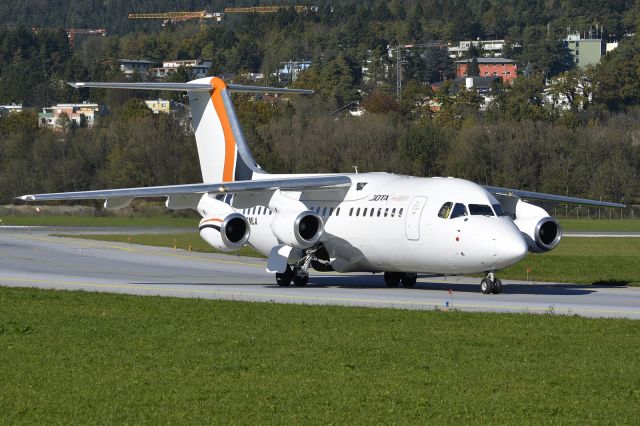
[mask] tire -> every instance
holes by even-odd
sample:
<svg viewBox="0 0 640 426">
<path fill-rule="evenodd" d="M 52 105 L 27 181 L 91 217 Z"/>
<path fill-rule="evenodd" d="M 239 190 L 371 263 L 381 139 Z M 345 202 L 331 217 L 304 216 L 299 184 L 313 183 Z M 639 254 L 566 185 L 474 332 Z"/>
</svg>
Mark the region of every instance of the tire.
<svg viewBox="0 0 640 426">
<path fill-rule="evenodd" d="M 290 266 L 288 264 L 284 273 L 276 273 L 276 283 L 281 287 L 288 287 L 290 284 L 293 277 L 293 272 Z"/>
<path fill-rule="evenodd" d="M 398 287 L 398 286 L 400 282 L 400 275 L 399 273 L 391 272 L 385 272 L 384 275 L 385 282 L 388 287 L 392 287 L 393 288 Z"/>
<path fill-rule="evenodd" d="M 495 288 L 494 294 L 500 294 L 502 291 L 503 290 L 503 286 L 501 280 L 496 278 L 494 282 Z"/>
<path fill-rule="evenodd" d="M 493 291 L 493 283 L 487 278 L 483 278 L 480 285 L 481 290 L 482 294 L 491 294 Z"/>
<path fill-rule="evenodd" d="M 308 283 L 309 276 L 308 274 L 300 275 L 296 274 L 293 278 L 293 282 L 294 286 L 299 287 L 305 287 Z"/>
<path fill-rule="evenodd" d="M 417 281 L 417 274 L 413 273 L 406 273 L 402 275 L 401 279 L 402 285 L 406 288 L 410 288 L 414 287 Z"/>
</svg>

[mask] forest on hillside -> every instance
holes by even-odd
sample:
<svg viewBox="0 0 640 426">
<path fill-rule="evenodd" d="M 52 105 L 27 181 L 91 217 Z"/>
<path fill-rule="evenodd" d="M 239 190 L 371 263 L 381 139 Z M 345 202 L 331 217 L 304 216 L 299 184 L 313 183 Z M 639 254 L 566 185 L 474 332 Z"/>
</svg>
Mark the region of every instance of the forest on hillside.
<svg viewBox="0 0 640 426">
<path fill-rule="evenodd" d="M 268 77 L 284 60 L 310 58 L 314 65 L 302 75 L 295 85 L 316 89 L 317 96 L 268 103 L 247 95 L 234 97 L 242 125 L 258 162 L 270 172 L 351 172 L 356 165 L 360 171 L 386 171 L 424 176 L 449 175 L 471 179 L 481 183 L 633 203 L 640 203 L 640 67 L 640 42 L 636 34 L 640 1 L 465 1 L 417 0 L 316 2 L 318 12 L 297 13 L 290 9 L 268 15 L 237 15 L 218 23 L 183 23 L 161 28 L 158 22 L 130 22 L 125 18 L 128 11 L 201 10 L 217 11 L 227 6 L 247 6 L 272 2 L 234 2 L 119 0 L 53 3 L 42 0 L 26 0 L 17 4 L 2 1 L 0 12 L 0 104 L 19 102 L 34 110 L 0 117 L 0 200 L 5 203 L 24 193 L 197 182 L 200 178 L 192 133 L 180 117 L 153 114 L 136 98 L 156 94 L 73 90 L 66 81 L 118 81 L 125 78 L 109 59 L 128 57 L 160 61 L 164 59 L 212 58 L 214 74 L 240 77 L 246 71 L 262 71 Z M 481 99 L 475 91 L 445 89 L 435 94 L 427 83 L 452 71 L 444 49 L 433 47 L 405 62 L 402 98 L 396 99 L 393 65 L 385 53 L 388 45 L 399 42 L 453 41 L 479 38 L 506 38 L 510 57 L 534 69 L 530 77 L 519 76 L 513 85 L 497 85 L 494 100 L 485 111 L 480 111 Z M 596 67 L 575 69 L 565 63 L 560 40 L 568 28 L 583 29 L 602 25 L 605 40 L 620 40 L 619 48 L 604 57 Z M 112 112 L 91 129 L 67 126 L 61 132 L 37 127 L 37 108 L 55 103 L 84 100 L 105 103 Z M 72 50 L 61 27 L 107 27 L 108 37 L 83 37 Z M 353 100 L 365 107 L 367 114 L 358 118 L 332 113 Z M 568 99 L 569 107 L 561 109 L 544 102 L 546 95 Z M 443 105 L 439 112 L 429 110 L 426 99 L 435 99 Z M 372 79 L 364 80 L 361 66 L 366 63 L 372 70 Z M 32 32 L 34 25 L 53 29 Z"/>
</svg>

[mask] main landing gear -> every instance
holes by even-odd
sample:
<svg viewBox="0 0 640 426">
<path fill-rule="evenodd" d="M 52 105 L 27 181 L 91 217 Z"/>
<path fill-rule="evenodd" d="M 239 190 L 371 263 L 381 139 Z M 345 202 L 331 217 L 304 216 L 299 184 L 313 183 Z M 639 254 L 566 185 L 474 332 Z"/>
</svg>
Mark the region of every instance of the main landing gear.
<svg viewBox="0 0 640 426">
<path fill-rule="evenodd" d="M 288 264 L 284 273 L 276 273 L 276 281 L 279 287 L 288 287 L 293 279 L 294 286 L 299 287 L 304 287 L 308 284 L 309 276 L 308 270 L 312 261 L 315 260 L 315 250 L 309 250 L 306 255 L 296 263 L 293 268 Z"/>
<path fill-rule="evenodd" d="M 410 288 L 415 286 L 417 279 L 417 273 L 385 272 L 384 275 L 385 282 L 388 287 L 397 287 L 401 283 L 406 288 Z"/>
<path fill-rule="evenodd" d="M 279 286 L 284 287 L 288 287 L 292 280 L 295 287 L 303 287 L 308 284 L 309 276 L 308 271 L 304 271 L 302 267 L 298 266 L 290 267 L 292 266 L 287 265 L 285 272 L 281 273 L 276 273 L 276 282 Z"/>
<path fill-rule="evenodd" d="M 498 294 L 502 292 L 503 285 L 500 279 L 496 278 L 494 272 L 487 272 L 484 277 L 481 281 L 480 287 L 483 294 Z"/>
</svg>

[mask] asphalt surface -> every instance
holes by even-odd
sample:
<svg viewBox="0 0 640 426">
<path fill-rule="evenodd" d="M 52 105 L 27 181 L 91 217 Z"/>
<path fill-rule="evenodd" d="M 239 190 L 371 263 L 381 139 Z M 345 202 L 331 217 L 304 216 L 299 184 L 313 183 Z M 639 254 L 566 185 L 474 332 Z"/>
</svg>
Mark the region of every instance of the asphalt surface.
<svg viewBox="0 0 640 426">
<path fill-rule="evenodd" d="M 104 242 L 49 236 L 51 232 L 84 233 L 92 230 L 37 227 L 20 228 L 0 227 L 0 286 L 31 287 L 152 295 L 265 302 L 385 307 L 412 309 L 547 313 L 580 315 L 594 317 L 622 317 L 640 319 L 640 288 L 520 282 L 505 280 L 503 293 L 499 295 L 482 295 L 479 291 L 479 278 L 461 277 L 421 276 L 414 289 L 387 288 L 381 275 L 363 274 L 329 274 L 312 272 L 308 286 L 304 288 L 279 288 L 272 275 L 265 273 L 265 260 L 223 255 L 195 253 L 178 250 L 121 243 Z"/>
</svg>

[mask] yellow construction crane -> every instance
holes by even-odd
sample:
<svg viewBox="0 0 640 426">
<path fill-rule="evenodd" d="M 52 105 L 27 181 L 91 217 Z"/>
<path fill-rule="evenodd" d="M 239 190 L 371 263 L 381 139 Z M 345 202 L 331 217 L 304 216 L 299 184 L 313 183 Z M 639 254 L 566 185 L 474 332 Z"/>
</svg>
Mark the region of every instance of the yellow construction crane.
<svg viewBox="0 0 640 426">
<path fill-rule="evenodd" d="M 291 6 L 257 6 L 255 7 L 229 7 L 224 9 L 224 12 L 208 12 L 204 10 L 200 11 L 184 11 L 172 12 L 150 13 L 132 13 L 128 14 L 128 19 L 160 19 L 164 20 L 163 26 L 169 22 L 177 22 L 195 19 L 203 20 L 206 19 L 214 19 L 218 22 L 222 20 L 225 13 L 275 13 Z M 318 6 L 292 6 L 298 13 L 307 11 L 318 12 Z"/>
<path fill-rule="evenodd" d="M 132 13 L 128 14 L 128 19 L 161 19 L 175 22 L 194 19 L 215 19 L 218 21 L 222 21 L 222 13 L 210 13 L 212 12 L 202 11 L 180 12 L 149 13 Z"/>
<path fill-rule="evenodd" d="M 224 9 L 224 13 L 275 13 L 280 10 L 285 9 L 289 7 L 293 7 L 296 12 L 303 12 L 309 10 L 313 11 L 317 11 L 317 6 L 257 6 L 255 7 L 229 7 Z"/>
</svg>

